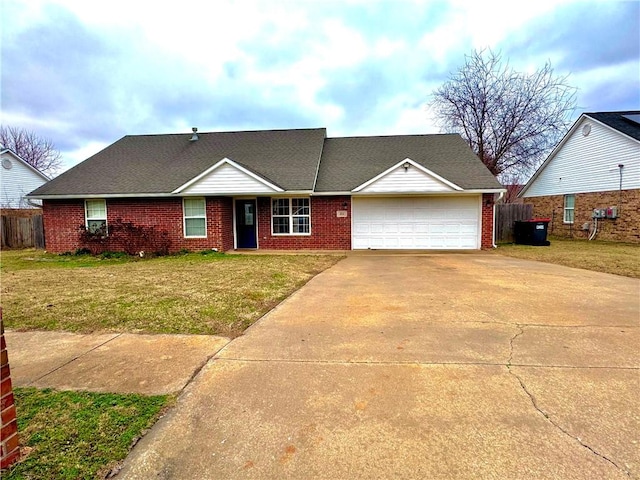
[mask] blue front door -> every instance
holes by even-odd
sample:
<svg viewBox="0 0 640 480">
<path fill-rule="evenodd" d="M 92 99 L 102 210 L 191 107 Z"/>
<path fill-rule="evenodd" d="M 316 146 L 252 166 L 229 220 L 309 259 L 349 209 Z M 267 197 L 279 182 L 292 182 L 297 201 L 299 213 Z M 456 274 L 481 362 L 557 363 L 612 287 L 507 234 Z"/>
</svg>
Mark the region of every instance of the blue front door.
<svg viewBox="0 0 640 480">
<path fill-rule="evenodd" d="M 235 200 L 236 222 L 236 238 L 237 248 L 257 248 L 257 231 L 256 226 L 257 222 L 256 213 L 256 200 Z"/>
</svg>

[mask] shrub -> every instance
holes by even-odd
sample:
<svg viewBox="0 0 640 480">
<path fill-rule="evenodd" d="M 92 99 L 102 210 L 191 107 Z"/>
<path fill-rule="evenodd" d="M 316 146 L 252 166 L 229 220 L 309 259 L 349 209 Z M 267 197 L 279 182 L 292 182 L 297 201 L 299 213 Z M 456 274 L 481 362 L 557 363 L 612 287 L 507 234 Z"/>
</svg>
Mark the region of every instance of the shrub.
<svg viewBox="0 0 640 480">
<path fill-rule="evenodd" d="M 79 241 L 81 248 L 87 250 L 94 255 L 119 252 L 124 252 L 129 255 L 168 255 L 171 243 L 167 231 L 160 231 L 152 226 L 142 226 L 117 219 L 108 226 L 107 231 L 101 229 L 91 232 L 83 224 L 80 228 Z"/>
</svg>

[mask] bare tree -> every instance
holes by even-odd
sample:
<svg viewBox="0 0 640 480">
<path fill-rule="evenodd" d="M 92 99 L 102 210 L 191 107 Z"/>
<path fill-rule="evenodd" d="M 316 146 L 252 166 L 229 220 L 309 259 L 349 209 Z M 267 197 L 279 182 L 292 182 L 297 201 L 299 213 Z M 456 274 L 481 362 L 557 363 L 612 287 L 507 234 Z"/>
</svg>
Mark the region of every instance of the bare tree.
<svg viewBox="0 0 640 480">
<path fill-rule="evenodd" d="M 28 131 L 20 128 L 2 125 L 0 128 L 0 142 L 4 148 L 9 148 L 22 158 L 26 162 L 41 172 L 49 176 L 53 175 L 60 166 L 62 161 L 60 152 L 56 150 L 51 140 L 39 136 L 32 131 Z"/>
<path fill-rule="evenodd" d="M 577 90 L 567 84 L 567 76 L 554 76 L 552 66 L 548 61 L 542 68 L 532 73 L 518 72 L 502 61 L 501 54 L 488 50 L 476 51 L 465 57 L 465 63 L 450 79 L 433 93 L 430 105 L 434 110 L 443 131 L 460 133 L 493 174 L 514 173 L 525 175 L 532 173 L 568 129 L 571 123 L 570 118 L 575 108 Z"/>
</svg>

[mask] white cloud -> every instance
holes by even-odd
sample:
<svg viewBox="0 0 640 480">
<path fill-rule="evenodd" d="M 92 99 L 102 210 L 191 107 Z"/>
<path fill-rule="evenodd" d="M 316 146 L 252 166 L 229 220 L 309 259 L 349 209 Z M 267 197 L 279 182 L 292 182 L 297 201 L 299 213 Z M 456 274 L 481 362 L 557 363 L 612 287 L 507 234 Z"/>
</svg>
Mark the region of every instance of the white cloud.
<svg viewBox="0 0 640 480">
<path fill-rule="evenodd" d="M 67 169 L 80 162 L 94 155 L 107 147 L 110 144 L 106 142 L 99 142 L 91 141 L 79 148 L 74 150 L 62 152 L 63 169 Z"/>
</svg>

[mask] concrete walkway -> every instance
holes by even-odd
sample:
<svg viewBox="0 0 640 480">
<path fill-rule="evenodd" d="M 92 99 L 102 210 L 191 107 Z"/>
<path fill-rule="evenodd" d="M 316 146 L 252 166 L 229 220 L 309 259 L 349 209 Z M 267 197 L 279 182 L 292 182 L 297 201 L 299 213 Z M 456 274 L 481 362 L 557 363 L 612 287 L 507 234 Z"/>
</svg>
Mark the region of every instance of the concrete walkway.
<svg viewBox="0 0 640 480">
<path fill-rule="evenodd" d="M 5 335 L 8 348 L 13 386 L 33 386 L 43 388 L 47 387 L 65 390 L 82 390 L 119 393 L 162 394 L 181 391 L 193 377 L 211 357 L 230 341 L 226 338 L 200 335 L 151 335 L 117 334 L 82 335 L 58 332 L 18 332 L 6 331 Z"/>
<path fill-rule="evenodd" d="M 498 256 L 479 255 L 351 256 L 322 273 L 216 355 L 184 390 L 176 406 L 133 449 L 118 478 L 136 479 L 285 478 L 308 479 L 399 478 L 432 479 L 535 479 L 640 478 L 640 284 L 639 280 Z"/>
</svg>

